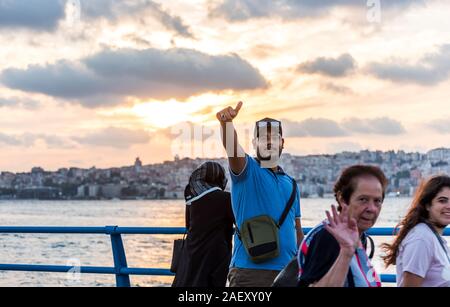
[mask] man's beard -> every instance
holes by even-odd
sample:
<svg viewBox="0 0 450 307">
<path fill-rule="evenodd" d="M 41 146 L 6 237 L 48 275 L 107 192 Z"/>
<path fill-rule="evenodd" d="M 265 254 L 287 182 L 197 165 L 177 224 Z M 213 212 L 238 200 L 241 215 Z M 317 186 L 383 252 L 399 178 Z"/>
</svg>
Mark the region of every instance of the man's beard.
<svg viewBox="0 0 450 307">
<path fill-rule="evenodd" d="M 266 168 L 273 168 L 278 166 L 278 164 L 281 154 L 282 150 L 280 149 L 277 151 L 273 150 L 269 150 L 266 152 L 261 153 L 261 152 L 258 146 L 257 149 L 257 157 L 261 163 L 261 167 Z"/>
</svg>

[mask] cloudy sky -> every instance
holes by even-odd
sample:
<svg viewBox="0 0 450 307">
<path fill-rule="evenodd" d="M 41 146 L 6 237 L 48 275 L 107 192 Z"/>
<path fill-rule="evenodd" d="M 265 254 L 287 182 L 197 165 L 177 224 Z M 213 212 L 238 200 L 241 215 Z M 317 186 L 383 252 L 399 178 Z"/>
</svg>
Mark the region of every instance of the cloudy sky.
<svg viewBox="0 0 450 307">
<path fill-rule="evenodd" d="M 450 37 L 449 0 L 401 0 L 396 1 L 338 0 L 315 1 L 307 0 L 123 0 L 0 0 L 0 171 L 28 171 L 35 165 L 53 171 L 61 167 L 105 167 L 130 165 L 138 155 L 145 164 L 173 159 L 174 154 L 197 156 L 223 156 L 217 141 L 215 112 L 242 99 L 244 105 L 236 122 L 245 143 L 253 122 L 267 116 L 282 119 L 286 138 L 286 151 L 295 154 L 333 153 L 348 150 L 402 150 L 423 152 L 438 147 L 450 147 Z M 190 139 L 192 130 L 196 147 L 182 150 L 184 138 Z"/>
</svg>

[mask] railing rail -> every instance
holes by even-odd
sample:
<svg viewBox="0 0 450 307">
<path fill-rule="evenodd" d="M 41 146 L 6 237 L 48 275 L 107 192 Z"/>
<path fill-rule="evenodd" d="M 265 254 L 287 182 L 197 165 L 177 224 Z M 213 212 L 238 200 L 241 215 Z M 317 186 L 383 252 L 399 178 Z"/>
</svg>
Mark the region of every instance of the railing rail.
<svg viewBox="0 0 450 307">
<path fill-rule="evenodd" d="M 159 268 L 129 268 L 127 264 L 125 251 L 121 234 L 173 235 L 185 234 L 185 227 L 120 227 L 116 226 L 94 227 L 23 227 L 9 226 L 7 227 L 0 227 L 0 233 L 45 234 L 105 234 L 110 236 L 114 263 L 114 267 L 82 266 L 78 267 L 55 265 L 17 264 L 0 264 L 0 271 L 17 271 L 40 272 L 55 272 L 66 273 L 75 270 L 80 273 L 95 274 L 111 274 L 116 276 L 116 285 L 119 287 L 130 287 L 130 275 L 145 275 L 168 276 L 173 276 L 169 269 Z M 394 228 L 385 227 L 381 228 L 373 228 L 368 231 L 368 235 L 379 236 L 390 236 L 394 234 Z M 382 282 L 395 282 L 396 277 L 392 274 L 382 274 L 381 277 Z M 443 235 L 450 236 L 450 229 L 446 229 Z M 309 232 L 312 228 L 304 228 L 305 233 Z"/>
</svg>

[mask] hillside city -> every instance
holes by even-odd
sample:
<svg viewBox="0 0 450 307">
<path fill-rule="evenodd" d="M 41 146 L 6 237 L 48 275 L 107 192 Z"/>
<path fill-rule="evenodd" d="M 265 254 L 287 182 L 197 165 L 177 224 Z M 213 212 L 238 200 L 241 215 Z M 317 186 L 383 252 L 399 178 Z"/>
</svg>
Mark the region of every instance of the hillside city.
<svg viewBox="0 0 450 307">
<path fill-rule="evenodd" d="M 167 161 L 158 164 L 144 165 L 138 157 L 133 165 L 106 169 L 98 169 L 94 167 L 88 169 L 76 168 L 61 168 L 54 172 L 46 171 L 40 167 L 35 167 L 28 173 L 1 172 L 0 179 L 0 199 L 38 199 L 49 200 L 56 199 L 69 200 L 76 199 L 85 200 L 114 199 L 178 199 L 184 197 L 184 188 L 193 170 L 206 161 L 217 161 L 227 168 L 227 159 L 196 159 L 175 157 L 174 161 Z M 450 149 L 444 148 L 438 148 L 425 153 L 397 151 L 389 151 L 385 152 L 364 150 L 359 152 L 346 152 L 330 155 L 317 155 L 297 156 L 286 153 L 282 155 L 281 164 L 286 173 L 294 177 L 300 186 L 302 197 L 332 197 L 333 184 L 344 167 L 354 164 L 369 164 L 379 166 L 385 173 L 389 180 L 388 196 L 411 196 L 423 178 L 442 173 L 450 174 Z"/>
</svg>

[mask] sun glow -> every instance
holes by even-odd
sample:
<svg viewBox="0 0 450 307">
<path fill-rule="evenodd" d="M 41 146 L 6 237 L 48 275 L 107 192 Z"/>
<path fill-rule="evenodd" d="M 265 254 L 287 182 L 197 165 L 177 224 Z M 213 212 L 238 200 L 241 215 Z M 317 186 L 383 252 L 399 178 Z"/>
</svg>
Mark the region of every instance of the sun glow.
<svg viewBox="0 0 450 307">
<path fill-rule="evenodd" d="M 184 121 L 188 121 L 190 117 L 189 114 L 189 106 L 187 106 L 174 100 L 163 102 L 150 102 L 138 104 L 133 107 L 133 112 L 140 117 L 147 123 L 158 128 L 166 128 L 170 126 Z"/>
<path fill-rule="evenodd" d="M 166 101 L 157 101 L 137 103 L 132 108 L 132 112 L 144 120 L 144 122 L 156 128 L 166 128 L 183 122 L 204 123 L 215 119 L 214 114 L 221 108 L 228 103 L 230 97 L 223 95 L 206 94 L 201 96 L 193 97 L 185 102 L 180 102 L 174 99 Z"/>
</svg>

